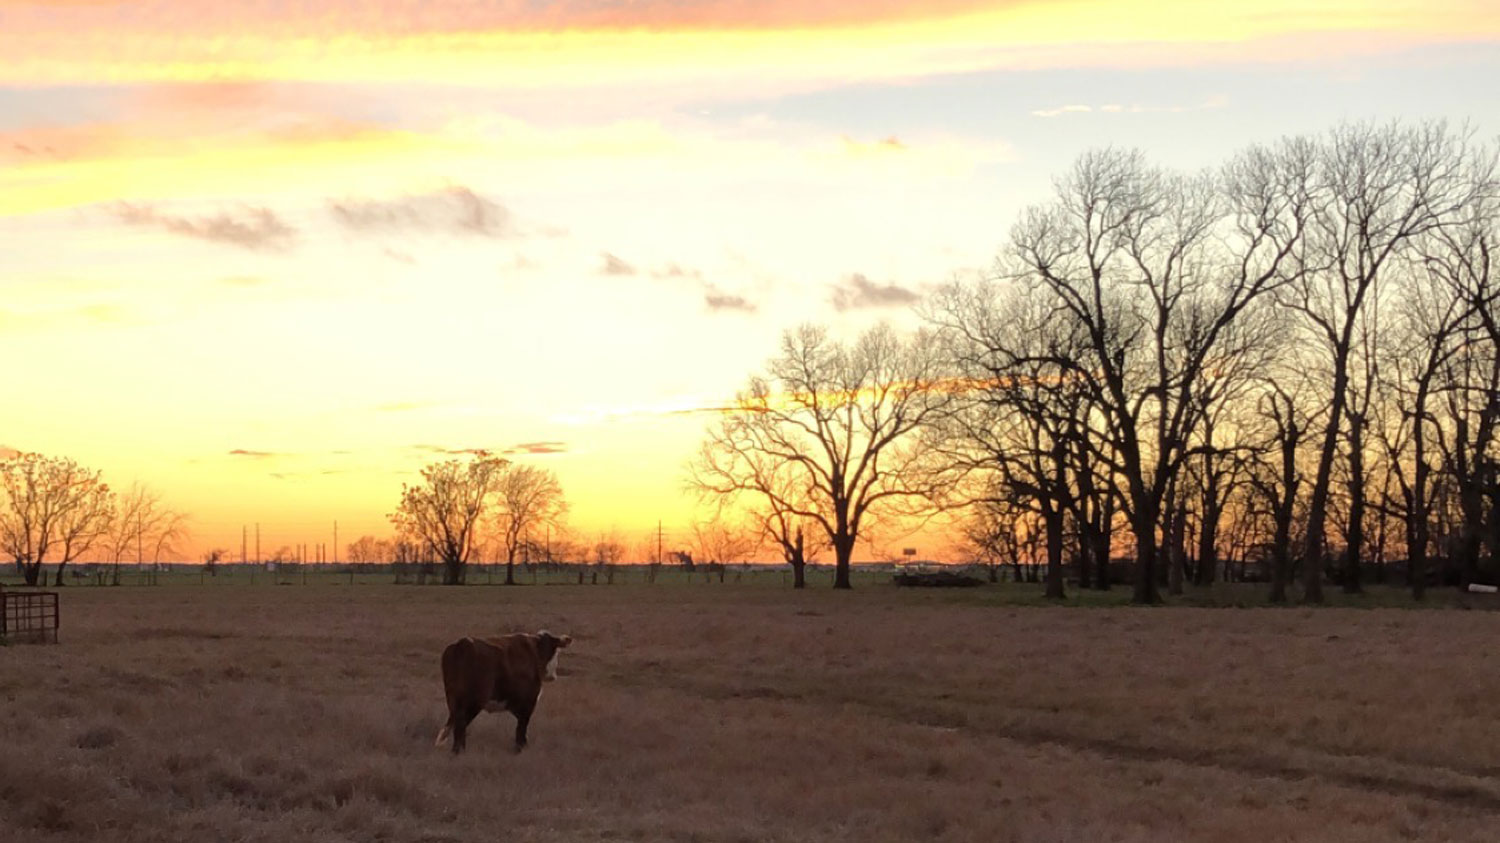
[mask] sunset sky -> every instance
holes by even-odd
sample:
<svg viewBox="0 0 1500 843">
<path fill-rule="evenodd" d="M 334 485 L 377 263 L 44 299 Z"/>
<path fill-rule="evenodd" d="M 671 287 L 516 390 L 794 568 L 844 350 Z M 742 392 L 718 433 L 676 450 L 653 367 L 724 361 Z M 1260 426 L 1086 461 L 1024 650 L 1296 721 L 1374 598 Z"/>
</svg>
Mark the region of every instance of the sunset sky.
<svg viewBox="0 0 1500 843">
<path fill-rule="evenodd" d="M 770 354 L 780 330 L 811 319 L 850 333 L 880 320 L 915 325 L 912 304 L 933 284 L 986 269 L 1018 209 L 1045 196 L 1052 178 L 1089 146 L 1139 146 L 1160 162 L 1188 168 L 1214 164 L 1242 145 L 1358 119 L 1445 117 L 1500 134 L 1500 5 L 1490 0 L 1067 0 L 825 0 L 565 0 L 259 0 L 0 2 L 0 358 L 5 361 L 0 447 L 76 457 L 121 486 L 140 479 L 193 515 L 194 547 L 238 547 L 241 524 L 262 524 L 263 547 L 322 542 L 390 532 L 385 516 L 422 463 L 481 447 L 556 470 L 584 534 L 617 529 L 632 545 L 660 519 L 679 537 L 694 515 L 681 472 L 711 415 Z"/>
</svg>

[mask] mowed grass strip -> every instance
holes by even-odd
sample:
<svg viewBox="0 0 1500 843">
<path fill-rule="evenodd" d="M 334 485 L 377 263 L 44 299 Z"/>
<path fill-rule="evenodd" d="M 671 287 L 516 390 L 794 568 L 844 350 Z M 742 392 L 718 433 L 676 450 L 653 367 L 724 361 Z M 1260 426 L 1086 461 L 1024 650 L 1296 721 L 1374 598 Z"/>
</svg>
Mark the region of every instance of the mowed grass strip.
<svg viewBox="0 0 1500 843">
<path fill-rule="evenodd" d="M 1117 840 L 1493 840 L 1500 813 L 1492 711 L 1500 683 L 1483 658 L 1500 629 L 1496 613 L 1377 610 L 1040 609 L 989 606 L 884 588 L 808 593 L 714 585 L 665 589 L 642 586 L 466 589 L 328 586 L 274 589 L 65 589 L 62 646 L 0 648 L 0 839 L 11 840 Z M 511 752 L 509 716 L 482 714 L 461 758 L 431 746 L 444 714 L 438 670 L 440 648 L 460 635 L 544 628 L 576 636 L 561 662 L 562 681 L 546 687 L 526 753 Z"/>
</svg>

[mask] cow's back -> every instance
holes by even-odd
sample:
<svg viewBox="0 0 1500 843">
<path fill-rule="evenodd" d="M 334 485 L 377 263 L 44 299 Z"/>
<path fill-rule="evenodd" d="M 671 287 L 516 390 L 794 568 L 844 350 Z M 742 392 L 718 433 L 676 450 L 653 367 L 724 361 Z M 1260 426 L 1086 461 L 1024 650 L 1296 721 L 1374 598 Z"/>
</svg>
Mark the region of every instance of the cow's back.
<svg viewBox="0 0 1500 843">
<path fill-rule="evenodd" d="M 492 699 L 512 705 L 533 705 L 539 693 L 541 677 L 540 664 L 535 642 L 532 636 L 523 634 L 513 634 L 475 641 L 475 649 L 492 662 L 492 672 L 489 677 Z"/>
<path fill-rule="evenodd" d="M 540 690 L 541 670 L 534 642 L 526 635 L 508 635 L 486 639 L 464 638 L 449 645 L 442 654 L 442 667 L 445 691 L 450 703 L 461 702 L 464 708 L 479 709 L 491 702 L 513 704 L 534 702 Z"/>
<path fill-rule="evenodd" d="M 445 692 L 451 708 L 478 710 L 489 698 L 489 689 L 494 683 L 493 667 L 485 663 L 494 661 L 483 653 L 472 638 L 463 638 L 444 648 L 441 663 Z"/>
</svg>

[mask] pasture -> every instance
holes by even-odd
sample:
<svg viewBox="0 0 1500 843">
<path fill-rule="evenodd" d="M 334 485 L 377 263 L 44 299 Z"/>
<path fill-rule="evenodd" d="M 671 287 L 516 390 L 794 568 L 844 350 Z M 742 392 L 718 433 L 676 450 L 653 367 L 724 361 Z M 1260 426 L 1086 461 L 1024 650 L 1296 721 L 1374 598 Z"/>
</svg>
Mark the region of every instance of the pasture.
<svg viewBox="0 0 1500 843">
<path fill-rule="evenodd" d="M 426 588 L 330 583 L 299 588 L 247 587 L 65 588 L 62 645 L 0 647 L 0 838 L 7 841 L 330 840 L 367 841 L 1151 840 L 1493 840 L 1500 835 L 1500 675 L 1490 662 L 1500 637 L 1500 612 L 1385 609 L 1059 608 L 1009 604 L 1037 587 L 989 587 L 959 592 L 906 592 L 874 584 L 845 594 L 740 584 Z M 458 636 L 544 628 L 575 636 L 532 721 L 530 749 L 512 752 L 510 715 L 481 714 L 460 758 L 432 746 L 445 715 L 438 671 L 440 649 Z"/>
</svg>

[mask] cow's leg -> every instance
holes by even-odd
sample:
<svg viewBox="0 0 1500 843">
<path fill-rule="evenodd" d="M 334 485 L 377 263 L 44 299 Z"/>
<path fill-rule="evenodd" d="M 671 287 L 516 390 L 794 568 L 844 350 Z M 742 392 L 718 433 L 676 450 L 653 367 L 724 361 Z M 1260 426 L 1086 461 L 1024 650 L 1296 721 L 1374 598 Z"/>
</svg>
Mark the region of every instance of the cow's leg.
<svg viewBox="0 0 1500 843">
<path fill-rule="evenodd" d="M 449 718 L 439 732 L 435 741 L 435 746 L 441 747 L 451 738 L 455 721 L 455 718 L 451 712 Z"/>
<path fill-rule="evenodd" d="M 534 707 L 534 701 L 530 704 L 517 706 L 513 709 L 517 722 L 515 735 L 516 747 L 518 752 L 525 748 L 528 742 L 527 731 Z"/>
<path fill-rule="evenodd" d="M 452 752 L 459 755 L 465 749 L 467 728 L 480 711 L 476 708 L 468 708 L 454 715 L 453 738 Z"/>
</svg>

